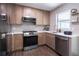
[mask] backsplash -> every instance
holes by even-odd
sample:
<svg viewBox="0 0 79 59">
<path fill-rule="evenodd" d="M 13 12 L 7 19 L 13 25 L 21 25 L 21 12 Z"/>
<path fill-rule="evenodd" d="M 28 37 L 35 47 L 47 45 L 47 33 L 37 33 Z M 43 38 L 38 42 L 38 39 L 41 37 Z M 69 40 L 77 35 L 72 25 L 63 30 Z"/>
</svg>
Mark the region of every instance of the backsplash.
<svg viewBox="0 0 79 59">
<path fill-rule="evenodd" d="M 11 32 L 11 26 L 4 21 L 0 21 L 0 32 Z"/>
<path fill-rule="evenodd" d="M 10 25 L 9 23 L 9 25 L 5 23 L 0 22 L 0 32 L 15 32 L 28 31 L 44 31 L 45 26 L 40 26 L 27 23 L 24 23 L 20 25 Z"/>
<path fill-rule="evenodd" d="M 44 28 L 44 26 L 31 25 L 24 24 L 22 25 L 13 25 L 12 28 L 12 32 L 16 32 L 25 31 L 33 31 L 31 30 L 36 31 L 42 31 Z"/>
</svg>

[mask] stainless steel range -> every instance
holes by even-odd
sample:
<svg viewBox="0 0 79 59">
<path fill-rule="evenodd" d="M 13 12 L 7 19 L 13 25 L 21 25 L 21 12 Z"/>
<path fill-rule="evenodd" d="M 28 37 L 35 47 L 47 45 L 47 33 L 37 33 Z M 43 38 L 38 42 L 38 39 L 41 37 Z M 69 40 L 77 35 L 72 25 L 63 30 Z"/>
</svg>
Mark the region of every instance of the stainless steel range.
<svg viewBox="0 0 79 59">
<path fill-rule="evenodd" d="M 36 48 L 38 43 L 38 38 L 37 31 L 23 31 L 23 44 L 24 50 L 33 49 L 31 48 Z"/>
</svg>

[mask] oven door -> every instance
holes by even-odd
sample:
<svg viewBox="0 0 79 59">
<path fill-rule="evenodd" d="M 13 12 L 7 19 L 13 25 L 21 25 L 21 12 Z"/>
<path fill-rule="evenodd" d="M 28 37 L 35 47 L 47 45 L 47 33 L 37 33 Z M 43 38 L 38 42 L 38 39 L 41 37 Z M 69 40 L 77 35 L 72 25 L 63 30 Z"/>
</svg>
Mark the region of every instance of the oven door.
<svg viewBox="0 0 79 59">
<path fill-rule="evenodd" d="M 24 41 L 23 46 L 26 47 L 34 45 L 37 45 L 38 43 L 38 36 L 24 36 L 24 38 L 23 43 Z"/>
</svg>

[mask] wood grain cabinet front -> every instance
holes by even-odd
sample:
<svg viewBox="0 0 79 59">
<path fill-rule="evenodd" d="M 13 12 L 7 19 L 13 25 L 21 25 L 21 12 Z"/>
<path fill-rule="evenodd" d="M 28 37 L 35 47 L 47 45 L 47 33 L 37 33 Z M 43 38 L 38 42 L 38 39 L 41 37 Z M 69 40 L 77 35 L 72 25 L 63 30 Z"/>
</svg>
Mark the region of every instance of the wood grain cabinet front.
<svg viewBox="0 0 79 59">
<path fill-rule="evenodd" d="M 36 25 L 43 25 L 43 11 L 39 10 L 36 10 Z"/>
<path fill-rule="evenodd" d="M 29 16 L 35 18 L 36 18 L 36 25 L 43 25 L 43 22 L 42 24 L 43 21 L 43 17 L 42 19 L 43 15 L 43 11 L 42 11 L 38 9 L 28 7 L 24 7 L 23 10 L 23 16 Z"/>
<path fill-rule="evenodd" d="M 48 11 L 38 10 L 36 12 L 36 25 L 49 25 L 50 23 L 50 16 L 49 18 L 50 15 Z"/>
<path fill-rule="evenodd" d="M 15 34 L 13 35 L 9 35 L 7 39 L 7 48 L 8 46 L 7 51 L 10 52 L 18 50 L 22 50 L 23 48 L 23 38 L 22 34 Z"/>
<path fill-rule="evenodd" d="M 50 25 L 50 16 L 49 12 L 45 11 L 43 11 L 43 25 Z"/>
<path fill-rule="evenodd" d="M 7 35 L 7 52 L 11 52 L 12 50 L 12 35 Z"/>
<path fill-rule="evenodd" d="M 7 4 L 7 23 L 10 24 L 16 24 L 15 15 L 15 5 L 13 4 Z"/>
<path fill-rule="evenodd" d="M 13 24 L 11 25 L 16 24 L 22 24 L 22 19 L 23 13 L 22 15 L 23 9 L 22 11 L 23 8 L 21 6 L 13 4 L 7 4 L 7 9 L 6 7 L 7 11 L 7 15 L 8 19 L 7 20 L 8 24 Z"/>
<path fill-rule="evenodd" d="M 45 39 L 45 33 L 38 33 L 38 45 L 44 45 L 46 40 Z"/>
<path fill-rule="evenodd" d="M 23 15 L 24 17 L 27 16 L 31 17 L 36 18 L 36 9 L 28 7 L 23 7 Z"/>
<path fill-rule="evenodd" d="M 38 45 L 42 45 L 46 44 L 47 45 L 53 49 L 55 49 L 55 35 L 54 35 L 50 33 L 38 33 Z"/>
<path fill-rule="evenodd" d="M 16 25 L 17 24 L 22 24 L 22 17 L 25 16 L 29 16 L 35 18 L 36 18 L 36 25 L 49 25 L 50 20 L 48 19 L 50 19 L 49 14 L 49 12 L 47 11 L 37 9 L 29 7 L 25 7 L 20 5 L 14 4 L 9 4 L 1 3 L 0 6 L 0 12 L 8 14 L 7 15 L 7 23 L 10 24 Z"/>
<path fill-rule="evenodd" d="M 15 8 L 15 19 L 16 23 L 14 24 L 22 24 L 22 20 L 23 12 L 23 7 L 18 5 L 16 5 Z"/>
<path fill-rule="evenodd" d="M 50 47 L 54 49 L 55 49 L 55 35 L 48 33 L 46 35 L 46 44 Z"/>
<path fill-rule="evenodd" d="M 23 38 L 21 34 L 15 34 L 14 36 L 13 34 L 12 41 L 12 49 L 13 51 L 18 50 L 24 49 L 23 48 Z"/>
</svg>

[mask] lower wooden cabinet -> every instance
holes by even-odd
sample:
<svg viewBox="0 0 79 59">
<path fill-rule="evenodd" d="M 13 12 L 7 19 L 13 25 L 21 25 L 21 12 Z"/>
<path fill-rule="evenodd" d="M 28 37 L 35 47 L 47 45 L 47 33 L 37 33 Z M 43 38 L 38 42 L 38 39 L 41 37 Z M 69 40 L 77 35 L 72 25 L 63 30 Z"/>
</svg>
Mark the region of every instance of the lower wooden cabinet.
<svg viewBox="0 0 79 59">
<path fill-rule="evenodd" d="M 39 33 L 38 36 L 38 45 L 42 45 L 45 44 L 54 49 L 55 49 L 55 35 L 51 34 L 52 33 L 48 33 L 44 32 L 46 33 Z"/>
<path fill-rule="evenodd" d="M 7 48 L 8 46 L 7 50 L 8 52 L 12 51 L 19 50 L 23 49 L 23 39 L 22 34 L 16 34 L 12 35 L 9 35 L 7 41 Z"/>
<path fill-rule="evenodd" d="M 8 52 L 18 50 L 23 49 L 23 35 L 21 34 L 15 34 L 13 35 L 8 35 L 7 40 L 7 50 Z M 54 49 L 55 49 L 55 35 L 51 34 L 52 33 L 48 33 L 44 32 L 46 33 L 42 32 L 44 33 L 38 33 L 38 45 L 42 45 L 46 44 L 50 47 Z"/>
<path fill-rule="evenodd" d="M 12 50 L 14 51 L 15 50 L 19 50 L 23 48 L 23 38 L 21 34 L 15 34 L 12 38 Z"/>
<path fill-rule="evenodd" d="M 7 35 L 7 52 L 11 52 L 12 50 L 12 35 Z"/>
<path fill-rule="evenodd" d="M 38 45 L 42 45 L 45 44 L 46 40 L 45 39 L 45 33 L 38 33 Z"/>
<path fill-rule="evenodd" d="M 46 33 L 46 44 L 50 47 L 54 49 L 55 49 L 55 35 L 54 35 L 50 33 Z"/>
</svg>

